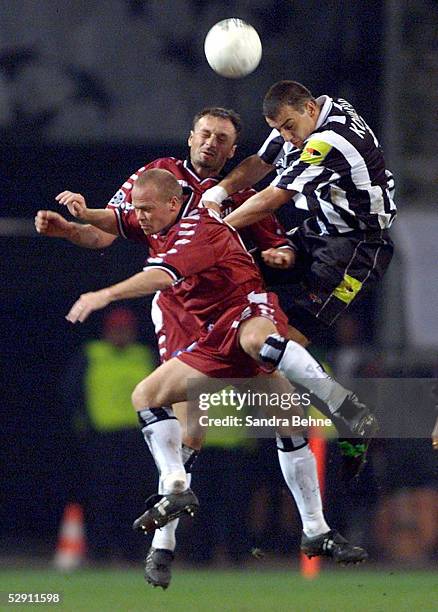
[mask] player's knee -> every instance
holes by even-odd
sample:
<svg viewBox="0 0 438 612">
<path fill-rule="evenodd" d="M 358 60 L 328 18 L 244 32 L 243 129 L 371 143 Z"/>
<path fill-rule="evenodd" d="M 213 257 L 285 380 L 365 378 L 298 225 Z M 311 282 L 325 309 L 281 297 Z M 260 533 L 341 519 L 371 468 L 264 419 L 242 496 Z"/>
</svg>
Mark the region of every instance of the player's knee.
<svg viewBox="0 0 438 612">
<path fill-rule="evenodd" d="M 151 387 L 148 383 L 146 378 L 136 385 L 131 397 L 132 404 L 135 410 L 140 410 L 146 406 L 159 406 L 160 404 L 157 400 L 158 398 L 154 397 Z"/>
<path fill-rule="evenodd" d="M 240 343 L 243 350 L 254 359 L 258 360 L 260 351 L 264 343 L 266 334 L 255 329 L 245 331 L 240 338 Z"/>
<path fill-rule="evenodd" d="M 138 411 L 139 410 L 143 408 L 146 404 L 141 400 L 142 396 L 143 396 L 141 387 L 141 383 L 139 383 L 134 389 L 134 390 L 131 395 L 131 402 L 134 409 Z"/>
</svg>

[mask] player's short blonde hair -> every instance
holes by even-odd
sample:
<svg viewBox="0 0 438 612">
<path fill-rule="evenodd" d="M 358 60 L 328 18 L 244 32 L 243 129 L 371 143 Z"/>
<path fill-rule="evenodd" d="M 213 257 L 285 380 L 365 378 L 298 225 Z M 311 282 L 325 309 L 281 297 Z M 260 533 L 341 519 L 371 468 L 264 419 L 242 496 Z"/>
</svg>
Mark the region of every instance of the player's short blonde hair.
<svg viewBox="0 0 438 612">
<path fill-rule="evenodd" d="M 163 169 L 156 168 L 147 170 L 140 174 L 134 184 L 134 188 L 140 189 L 143 187 L 153 185 L 157 190 L 162 200 L 167 202 L 174 197 L 181 199 L 183 194 L 183 191 L 181 186 L 173 174 L 167 170 Z"/>
</svg>

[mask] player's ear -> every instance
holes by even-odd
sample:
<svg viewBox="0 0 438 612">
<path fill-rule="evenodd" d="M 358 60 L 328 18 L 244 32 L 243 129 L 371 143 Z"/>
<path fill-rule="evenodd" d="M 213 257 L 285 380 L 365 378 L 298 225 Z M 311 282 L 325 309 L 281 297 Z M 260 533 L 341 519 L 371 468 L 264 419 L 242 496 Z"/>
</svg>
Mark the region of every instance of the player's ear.
<svg viewBox="0 0 438 612">
<path fill-rule="evenodd" d="M 177 196 L 173 196 L 170 201 L 171 205 L 171 210 L 172 212 L 178 209 L 182 202 L 182 200 Z"/>
<path fill-rule="evenodd" d="M 233 145 L 233 146 L 229 153 L 227 157 L 228 159 L 232 159 L 234 157 L 237 147 L 237 145 Z"/>
<path fill-rule="evenodd" d="M 188 146 L 191 147 L 193 135 L 193 130 L 191 130 L 188 138 Z"/>
<path fill-rule="evenodd" d="M 313 117 L 316 111 L 317 106 L 315 101 L 313 100 L 308 100 L 306 103 L 306 109 L 310 116 Z"/>
</svg>

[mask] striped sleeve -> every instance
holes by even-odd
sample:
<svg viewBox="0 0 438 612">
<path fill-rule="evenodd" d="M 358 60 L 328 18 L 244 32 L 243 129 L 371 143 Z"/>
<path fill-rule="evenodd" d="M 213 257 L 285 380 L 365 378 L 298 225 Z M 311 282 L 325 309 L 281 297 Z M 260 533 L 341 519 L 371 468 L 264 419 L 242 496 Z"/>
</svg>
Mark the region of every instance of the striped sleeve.
<svg viewBox="0 0 438 612">
<path fill-rule="evenodd" d="M 278 188 L 302 193 L 304 195 L 310 195 L 321 185 L 324 174 L 326 174 L 328 180 L 332 173 L 330 172 L 327 173 L 325 168 L 320 166 L 310 166 L 298 160 L 291 166 L 285 170 L 274 179 L 271 185 Z"/>
<path fill-rule="evenodd" d="M 107 204 L 107 208 L 113 208 L 124 207 L 129 208 L 131 205 L 131 194 L 133 186 L 135 182 L 139 175 L 147 169 L 151 164 L 148 166 L 143 166 L 131 175 L 121 186 L 118 190 L 113 196 Z"/>
<path fill-rule="evenodd" d="M 274 166 L 283 155 L 284 139 L 276 129 L 273 129 L 270 134 L 257 153 L 257 154 L 264 162 Z"/>
<path fill-rule="evenodd" d="M 326 131 L 312 135 L 306 143 L 299 158 L 294 161 L 287 169 L 274 179 L 271 185 L 284 189 L 296 191 L 305 194 L 309 194 L 319 187 L 339 179 L 341 175 L 350 174 L 352 166 L 356 167 L 358 180 L 364 185 L 369 183 L 369 177 L 365 162 L 355 147 L 342 136 L 332 131 Z"/>
</svg>

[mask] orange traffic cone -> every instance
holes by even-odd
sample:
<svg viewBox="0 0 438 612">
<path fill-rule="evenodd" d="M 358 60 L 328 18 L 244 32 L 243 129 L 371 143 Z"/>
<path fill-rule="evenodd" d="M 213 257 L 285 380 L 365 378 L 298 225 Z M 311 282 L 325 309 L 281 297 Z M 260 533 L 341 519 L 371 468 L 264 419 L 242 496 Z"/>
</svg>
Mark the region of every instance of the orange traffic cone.
<svg viewBox="0 0 438 612">
<path fill-rule="evenodd" d="M 86 551 L 86 546 L 84 528 L 84 519 L 83 510 L 80 504 L 76 503 L 68 503 L 65 508 L 60 528 L 56 553 L 54 559 L 54 567 L 63 571 L 69 571 L 78 568 L 82 563 L 84 559 Z"/>
</svg>

